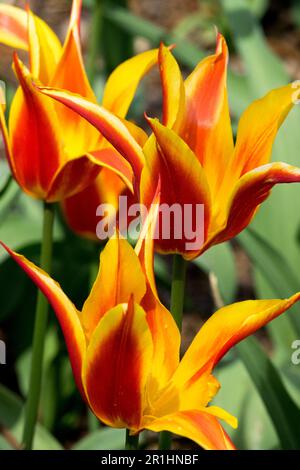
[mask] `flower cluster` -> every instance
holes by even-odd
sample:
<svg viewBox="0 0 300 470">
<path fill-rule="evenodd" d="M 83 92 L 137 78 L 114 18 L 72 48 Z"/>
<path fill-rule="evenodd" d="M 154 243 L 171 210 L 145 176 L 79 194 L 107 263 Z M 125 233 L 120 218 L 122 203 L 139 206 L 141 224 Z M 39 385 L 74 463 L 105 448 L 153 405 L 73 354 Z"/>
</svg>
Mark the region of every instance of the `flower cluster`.
<svg viewBox="0 0 300 470">
<path fill-rule="evenodd" d="M 4 107 L 0 107 L 0 123 L 7 157 L 13 177 L 26 193 L 47 203 L 59 202 L 67 223 L 80 236 L 96 239 L 97 206 L 109 203 L 117 212 L 119 196 L 125 195 L 133 202 L 149 209 L 135 248 L 121 236 L 121 226 L 117 227 L 101 253 L 98 276 L 80 312 L 49 274 L 3 244 L 10 255 L 46 296 L 58 319 L 65 339 L 76 384 L 83 398 L 97 418 L 110 427 L 127 428 L 133 436 L 146 428 L 155 432 L 168 431 L 187 437 L 206 449 L 235 449 L 234 445 L 222 426 L 222 420 L 236 429 L 238 421 L 225 410 L 210 404 L 221 386 L 213 374 L 214 368 L 230 348 L 284 312 L 300 299 L 300 292 L 285 300 L 250 300 L 226 306 L 215 312 L 202 327 L 180 360 L 180 330 L 169 310 L 158 300 L 153 263 L 155 252 L 178 255 L 187 260 L 194 259 L 212 246 L 233 238 L 247 226 L 276 183 L 300 182 L 300 169 L 287 164 L 270 162 L 272 147 L 278 130 L 294 103 L 295 87 L 289 85 L 273 90 L 247 108 L 240 119 L 235 143 L 231 125 L 226 84 L 228 52 L 224 37 L 218 33 L 215 53 L 205 58 L 185 80 L 170 48 L 163 46 L 137 55 L 118 66 L 106 81 L 102 104 L 98 104 L 85 72 L 80 43 L 80 22 L 81 0 L 73 0 L 70 21 L 64 45 L 47 24 L 30 11 L 0 4 L 0 42 L 28 54 L 28 67 L 14 52 L 13 67 L 19 85 L 10 107 L 8 127 L 5 120 Z M 154 66 L 159 68 L 163 99 L 161 120 L 144 116 L 149 133 L 125 118 L 140 81 Z M 152 236 L 160 217 L 155 206 L 204 207 L 201 225 L 193 228 L 202 232 L 201 246 L 188 250 L 190 239 L 183 230 L 179 238 L 172 229 L 168 237 Z M 300 86 L 295 93 L 300 97 Z"/>
</svg>

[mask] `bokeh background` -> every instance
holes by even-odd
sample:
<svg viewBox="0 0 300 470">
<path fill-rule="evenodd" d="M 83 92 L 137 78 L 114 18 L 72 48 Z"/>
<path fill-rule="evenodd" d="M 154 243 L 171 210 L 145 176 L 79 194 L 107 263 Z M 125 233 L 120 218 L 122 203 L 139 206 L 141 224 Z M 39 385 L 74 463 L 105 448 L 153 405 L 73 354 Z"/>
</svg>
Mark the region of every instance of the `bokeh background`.
<svg viewBox="0 0 300 470">
<path fill-rule="evenodd" d="M 177 45 L 174 51 L 184 75 L 188 74 L 204 56 L 215 48 L 215 26 L 225 35 L 229 46 L 230 58 L 228 79 L 230 104 L 233 126 L 236 131 L 239 117 L 248 104 L 271 89 L 300 78 L 300 1 L 252 0 L 85 0 L 82 20 L 82 37 L 84 54 L 89 77 L 100 100 L 106 78 L 115 66 L 133 54 L 159 45 L 160 41 Z M 182 352 L 187 347 L 205 319 L 214 311 L 221 297 L 225 303 L 251 298 L 286 297 L 300 289 L 300 185 L 283 185 L 275 188 L 249 228 L 231 242 L 213 248 L 189 266 L 183 333 Z M 240 425 L 237 431 L 229 431 L 237 447 L 244 449 L 274 449 L 290 446 L 282 431 L 278 431 L 281 422 L 283 430 L 288 422 L 288 432 L 296 434 L 300 420 L 300 366 L 291 362 L 293 341 L 300 339 L 300 310 L 298 306 L 234 350 L 220 364 L 217 375 L 223 386 L 214 402 L 238 417 Z M 6 344 L 6 365 L 0 365 L 0 449 L 19 448 L 23 422 L 23 406 L 28 386 L 31 346 L 36 289 L 19 268 L 1 251 L 0 261 L 0 337 Z M 36 449 L 122 449 L 124 431 L 106 429 L 89 414 L 75 387 L 64 343 L 55 319 L 51 313 L 46 342 L 45 370 L 38 428 L 35 443 Z M 0 239 L 38 263 L 41 228 L 41 204 L 23 194 L 15 183 L 7 184 L 9 174 L 2 142 L 0 148 Z M 101 246 L 78 237 L 69 230 L 57 208 L 53 274 L 77 306 L 81 307 L 95 276 L 98 257 Z M 273 152 L 273 159 L 300 166 L 300 107 L 296 106 L 279 132 Z M 130 117 L 144 127 L 143 112 L 159 117 L 161 112 L 161 95 L 158 72 L 154 71 L 144 79 L 130 112 Z M 63 40 L 67 25 L 71 2 L 66 0 L 31 0 L 30 5 L 33 11 L 44 19 Z M 171 277 L 170 258 L 157 256 L 155 262 L 159 291 L 163 301 L 168 307 Z M 16 86 L 11 66 L 12 50 L 0 45 L 0 79 L 6 82 L 8 108 Z M 143 433 L 143 446 L 155 449 L 155 434 Z M 176 448 L 191 449 L 196 445 L 179 437 L 175 442 Z M 24 1 L 0 2 L 24 6 Z M 299 436 L 294 439 L 294 447 L 300 446 Z"/>
</svg>

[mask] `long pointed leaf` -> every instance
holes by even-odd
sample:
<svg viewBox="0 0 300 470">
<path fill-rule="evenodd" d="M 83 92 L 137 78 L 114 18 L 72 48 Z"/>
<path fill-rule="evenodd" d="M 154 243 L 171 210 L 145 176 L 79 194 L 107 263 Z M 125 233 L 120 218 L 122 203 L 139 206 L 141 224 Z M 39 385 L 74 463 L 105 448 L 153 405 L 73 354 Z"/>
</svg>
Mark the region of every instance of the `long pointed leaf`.
<svg viewBox="0 0 300 470">
<path fill-rule="evenodd" d="M 273 423 L 283 449 L 299 449 L 300 445 L 299 425 L 300 415 L 300 411 L 291 398 L 287 391 L 277 370 L 261 347 L 256 339 L 252 337 L 240 343 L 237 347 L 237 351 L 249 373 L 261 397 Z"/>
</svg>

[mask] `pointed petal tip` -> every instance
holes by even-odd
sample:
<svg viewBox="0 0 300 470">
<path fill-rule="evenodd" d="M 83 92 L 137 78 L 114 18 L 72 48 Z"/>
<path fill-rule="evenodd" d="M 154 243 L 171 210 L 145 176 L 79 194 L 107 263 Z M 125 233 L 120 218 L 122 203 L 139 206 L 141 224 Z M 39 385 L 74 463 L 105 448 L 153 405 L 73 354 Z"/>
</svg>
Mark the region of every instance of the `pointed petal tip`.
<svg viewBox="0 0 300 470">
<path fill-rule="evenodd" d="M 144 117 L 150 126 L 152 127 L 152 122 L 157 121 L 155 120 L 159 121 L 158 120 L 157 118 L 154 118 L 148 115 L 146 111 L 144 113 Z"/>
<path fill-rule="evenodd" d="M 216 36 L 216 45 L 215 54 L 216 58 L 222 57 L 224 56 L 227 62 L 228 58 L 228 48 L 226 40 L 222 33 L 219 31 L 217 26 L 215 25 L 214 25 Z"/>
<path fill-rule="evenodd" d="M 80 23 L 81 13 L 82 4 L 82 0 L 73 0 L 72 5 L 71 13 L 70 18 L 70 28 L 79 27 Z"/>
<path fill-rule="evenodd" d="M 239 425 L 238 419 L 236 417 L 232 416 L 232 419 L 231 424 L 230 424 L 233 429 L 237 429 Z"/>
<path fill-rule="evenodd" d="M 15 51 L 14 50 L 13 57 L 13 68 L 17 76 L 18 80 L 22 83 L 24 79 L 30 75 L 29 69 L 26 66 L 19 57 L 17 52 Z"/>
<path fill-rule="evenodd" d="M 288 298 L 290 299 L 287 298 L 286 300 L 289 300 L 291 304 L 292 305 L 300 300 L 300 292 L 295 293 L 292 297 Z"/>
<path fill-rule="evenodd" d="M 238 419 L 227 411 L 220 407 L 215 405 L 213 405 L 206 408 L 205 409 L 206 412 L 211 414 L 217 418 L 218 420 L 222 420 L 225 422 L 234 429 L 237 429 L 238 425 Z"/>
<path fill-rule="evenodd" d="M 160 122 L 158 118 L 149 116 L 146 111 L 145 113 L 144 111 L 144 117 L 154 134 L 156 134 L 157 131 L 162 124 Z"/>
<path fill-rule="evenodd" d="M 19 65 L 19 63 L 20 59 L 19 59 L 17 51 L 14 51 L 13 54 L 13 61 L 15 65 Z"/>
<path fill-rule="evenodd" d="M 158 53 L 158 57 L 159 65 L 161 65 L 163 54 L 164 54 L 170 51 L 170 45 L 169 47 L 167 46 L 162 42 L 160 42 Z"/>
<path fill-rule="evenodd" d="M 0 244 L 8 254 L 10 257 L 17 261 L 18 259 L 22 258 L 22 255 L 19 254 L 14 251 L 5 243 L 1 240 L 0 239 Z"/>
<path fill-rule="evenodd" d="M 154 133 L 160 126 L 163 126 L 160 122 L 158 118 L 154 118 L 150 116 L 149 116 L 145 111 L 144 116 L 151 128 Z"/>
<path fill-rule="evenodd" d="M 213 27 L 215 31 L 217 45 L 220 38 L 220 36 L 222 36 L 220 32 L 219 31 L 218 26 L 215 24 L 213 24 Z"/>
<path fill-rule="evenodd" d="M 9 254 L 13 254 L 13 251 L 1 240 L 0 239 L 0 244 Z"/>
<path fill-rule="evenodd" d="M 162 40 L 159 45 L 158 53 L 160 53 L 160 51 L 166 50 L 170 51 L 174 50 L 177 46 L 177 44 L 175 43 L 169 44 L 171 45 L 166 45 Z"/>
<path fill-rule="evenodd" d="M 223 419 L 231 428 L 236 429 L 237 429 L 239 424 L 238 422 L 238 418 L 234 416 L 227 412 L 226 411 L 226 416 L 225 413 L 223 417 L 220 418 Z"/>
</svg>

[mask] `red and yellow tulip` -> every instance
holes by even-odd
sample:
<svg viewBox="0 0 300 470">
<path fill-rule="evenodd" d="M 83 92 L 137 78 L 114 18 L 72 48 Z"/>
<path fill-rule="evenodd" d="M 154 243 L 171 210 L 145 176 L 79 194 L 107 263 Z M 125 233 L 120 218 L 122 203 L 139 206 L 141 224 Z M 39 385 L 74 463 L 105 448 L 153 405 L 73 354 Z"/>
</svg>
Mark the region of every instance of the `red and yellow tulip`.
<svg viewBox="0 0 300 470">
<path fill-rule="evenodd" d="M 52 305 L 63 331 L 75 379 L 82 396 L 96 416 L 107 425 L 119 428 L 128 428 L 133 435 L 146 428 L 156 432 L 167 430 L 193 440 L 205 449 L 234 449 L 234 445 L 220 424 L 221 419 L 235 428 L 238 421 L 226 411 L 210 403 L 217 393 L 220 385 L 212 373 L 215 366 L 231 347 L 285 311 L 300 299 L 300 292 L 286 300 L 258 300 L 236 303 L 220 309 L 207 321 L 196 336 L 183 358 L 179 361 L 180 334 L 172 315 L 159 301 L 156 290 L 153 271 L 153 243 L 149 238 L 139 243 L 135 252 L 127 241 L 116 236 L 109 241 L 101 255 L 99 272 L 90 294 L 81 311 L 77 309 L 54 280 L 28 260 L 4 246 L 11 256 L 42 291 Z"/>
<path fill-rule="evenodd" d="M 137 202 L 137 188 L 144 162 L 144 155 L 140 151 L 138 157 L 132 161 L 129 157 L 135 171 L 133 175 L 132 166 L 115 166 L 122 157 L 118 153 L 118 159 L 115 164 L 113 170 L 107 167 L 102 169 L 95 181 L 84 190 L 62 201 L 63 212 L 66 220 L 71 229 L 80 235 L 92 239 L 96 239 L 96 226 L 99 220 L 96 215 L 97 207 L 102 203 L 109 204 L 114 210 L 113 216 L 117 211 L 119 203 L 119 196 L 126 193 L 131 201 Z M 124 121 L 138 85 L 141 80 L 148 71 L 158 61 L 158 50 L 153 50 L 138 55 L 126 61 L 116 68 L 108 79 L 104 89 L 103 104 L 105 109 L 115 114 L 126 124 L 140 146 L 144 145 L 148 136 L 141 130 L 128 122 Z M 108 142 L 103 139 L 103 146 L 108 147 Z M 111 147 L 112 157 L 115 150 Z M 125 169 L 127 173 L 122 175 Z M 134 176 L 136 180 L 134 184 Z M 127 130 L 125 129 L 128 138 Z"/>
<path fill-rule="evenodd" d="M 96 104 L 96 99 L 88 81 L 84 68 L 81 52 L 79 28 L 80 24 L 81 0 L 73 0 L 73 4 L 68 31 L 63 46 L 52 30 L 28 8 L 24 10 L 8 5 L 0 4 L 0 41 L 12 47 L 27 51 L 29 59 L 29 70 L 14 53 L 14 70 L 20 86 L 13 99 L 7 128 L 2 108 L 0 112 L 0 122 L 8 160 L 14 177 L 24 191 L 34 197 L 51 202 L 64 199 L 83 190 L 93 182 L 103 167 L 107 170 L 110 179 L 112 173 L 119 175 L 131 190 L 134 183 L 134 177 L 129 155 L 129 163 L 112 147 L 96 129 L 76 113 L 42 95 L 36 87 L 42 85 L 63 88 L 80 95 Z M 140 79 L 157 60 L 157 51 L 152 50 L 133 58 L 121 66 L 112 74 L 106 86 L 103 104 L 122 117 L 127 111 Z M 128 126 L 137 139 L 142 139 L 142 131 L 135 129 L 135 125 L 124 122 L 124 127 Z M 134 172 L 138 173 L 143 164 L 142 153 L 134 162 Z"/>
<path fill-rule="evenodd" d="M 169 50 L 162 45 L 159 54 L 159 61 L 164 101 L 162 125 L 157 119 L 148 119 L 153 132 L 143 148 L 127 138 L 121 121 L 115 120 L 112 126 L 108 128 L 99 108 L 87 100 L 58 89 L 43 89 L 44 93 L 67 106 L 85 118 L 101 132 L 105 132 L 105 136 L 125 158 L 133 159 L 133 155 L 139 156 L 143 150 L 146 162 L 142 173 L 139 194 L 140 202 L 149 207 L 160 183 L 161 201 L 170 207 L 175 203 L 180 205 L 189 204 L 195 207 L 199 204 L 204 204 L 204 242 L 198 250 L 186 250 L 186 238 L 165 240 L 157 239 L 156 248 L 163 253 L 180 253 L 187 259 L 194 258 L 213 245 L 227 240 L 235 236 L 249 224 L 260 205 L 269 195 L 274 184 L 300 182 L 300 169 L 281 162 L 270 163 L 271 150 L 278 130 L 293 105 L 293 101 L 300 93 L 292 84 L 273 90 L 262 98 L 253 102 L 245 111 L 240 119 L 235 145 L 233 140 L 227 96 L 226 80 L 228 52 L 224 38 L 218 33 L 216 52 L 199 63 L 189 77 L 184 82 L 177 63 Z"/>
</svg>

